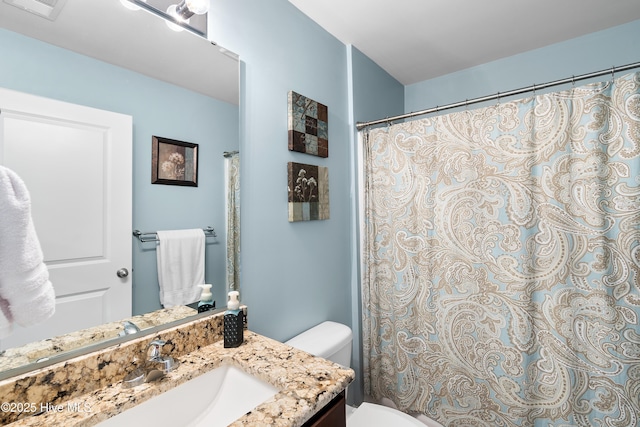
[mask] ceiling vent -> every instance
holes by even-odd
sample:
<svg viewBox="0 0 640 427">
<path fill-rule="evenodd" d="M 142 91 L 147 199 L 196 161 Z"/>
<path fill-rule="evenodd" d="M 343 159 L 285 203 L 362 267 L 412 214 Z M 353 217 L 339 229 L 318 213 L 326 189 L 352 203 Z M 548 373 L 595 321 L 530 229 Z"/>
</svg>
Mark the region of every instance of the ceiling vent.
<svg viewBox="0 0 640 427">
<path fill-rule="evenodd" d="M 66 0 L 4 0 L 4 2 L 36 15 L 53 21 L 56 19 Z"/>
</svg>

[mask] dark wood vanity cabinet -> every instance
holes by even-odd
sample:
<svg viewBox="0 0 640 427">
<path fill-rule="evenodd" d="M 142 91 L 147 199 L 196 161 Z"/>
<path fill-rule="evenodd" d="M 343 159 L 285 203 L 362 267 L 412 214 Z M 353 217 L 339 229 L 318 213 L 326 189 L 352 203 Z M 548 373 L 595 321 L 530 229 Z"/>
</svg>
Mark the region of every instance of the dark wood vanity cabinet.
<svg viewBox="0 0 640 427">
<path fill-rule="evenodd" d="M 335 398 L 302 426 L 304 427 L 346 427 L 346 412 L 345 393 L 344 391 Z"/>
</svg>

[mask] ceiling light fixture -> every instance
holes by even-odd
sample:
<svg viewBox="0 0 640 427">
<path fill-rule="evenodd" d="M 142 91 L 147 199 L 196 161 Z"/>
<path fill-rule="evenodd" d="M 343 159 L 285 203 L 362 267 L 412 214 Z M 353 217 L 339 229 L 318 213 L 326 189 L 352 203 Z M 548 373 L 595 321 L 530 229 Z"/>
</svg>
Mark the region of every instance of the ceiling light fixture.
<svg viewBox="0 0 640 427">
<path fill-rule="evenodd" d="M 191 17 L 195 15 L 204 15 L 208 13 L 210 6 L 210 0 L 178 0 L 178 4 L 172 4 L 165 10 L 167 0 L 120 0 L 123 5 L 129 9 L 135 10 L 142 9 L 164 19 L 168 27 L 175 31 L 179 31 L 188 30 L 198 35 L 206 38 L 207 29 L 206 31 L 207 21 L 206 16 L 195 19 L 193 25 L 189 22 Z"/>
<path fill-rule="evenodd" d="M 201 15 L 205 14 L 208 12 L 210 5 L 210 0 L 183 0 L 179 3 L 170 5 L 167 9 L 166 13 L 180 23 L 188 24 L 190 19 L 194 14 Z M 167 25 L 174 31 L 181 31 L 185 29 L 183 27 L 174 23 L 167 21 Z"/>
<path fill-rule="evenodd" d="M 206 14 L 209 10 L 210 6 L 210 0 L 183 0 L 175 6 L 176 10 L 176 13 L 184 19 L 188 19 L 195 14 L 200 15 Z"/>
<path fill-rule="evenodd" d="M 167 8 L 166 13 L 175 20 L 180 23 L 188 24 L 190 19 L 182 17 L 177 10 L 177 5 L 173 4 Z M 169 28 L 177 32 L 185 30 L 183 27 L 177 24 L 167 20 L 166 23 Z"/>
</svg>

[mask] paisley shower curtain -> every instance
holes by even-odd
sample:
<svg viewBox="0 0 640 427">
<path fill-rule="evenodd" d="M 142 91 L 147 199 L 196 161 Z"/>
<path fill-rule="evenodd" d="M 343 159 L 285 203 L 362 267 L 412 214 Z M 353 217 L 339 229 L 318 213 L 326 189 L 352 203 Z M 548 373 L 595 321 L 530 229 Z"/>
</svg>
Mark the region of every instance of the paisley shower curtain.
<svg viewBox="0 0 640 427">
<path fill-rule="evenodd" d="M 629 74 L 611 81 L 581 86 L 558 92 L 376 129 L 364 134 L 363 327 L 365 392 L 376 399 L 389 398 L 405 412 L 425 414 L 447 426 L 640 426 L 640 74 Z"/>
</svg>

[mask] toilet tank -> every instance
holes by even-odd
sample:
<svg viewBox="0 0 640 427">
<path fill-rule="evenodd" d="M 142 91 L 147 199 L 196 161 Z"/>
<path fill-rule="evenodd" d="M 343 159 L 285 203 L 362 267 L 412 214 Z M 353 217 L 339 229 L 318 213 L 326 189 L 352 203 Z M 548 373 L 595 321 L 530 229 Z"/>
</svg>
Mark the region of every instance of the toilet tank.
<svg viewBox="0 0 640 427">
<path fill-rule="evenodd" d="M 352 331 L 348 326 L 338 323 L 330 321 L 326 321 L 290 339 L 286 344 L 307 352 L 315 356 L 321 357 L 346 367 L 350 367 L 351 355 Z"/>
</svg>

